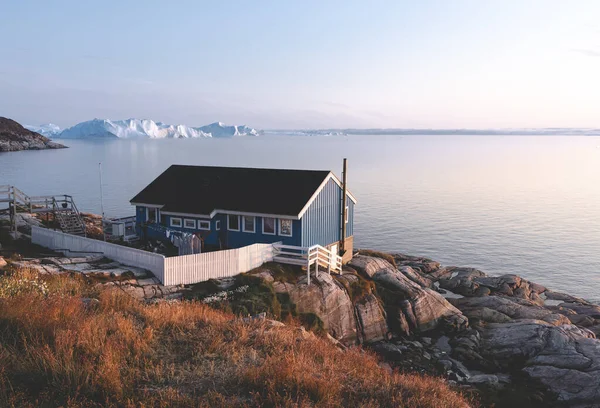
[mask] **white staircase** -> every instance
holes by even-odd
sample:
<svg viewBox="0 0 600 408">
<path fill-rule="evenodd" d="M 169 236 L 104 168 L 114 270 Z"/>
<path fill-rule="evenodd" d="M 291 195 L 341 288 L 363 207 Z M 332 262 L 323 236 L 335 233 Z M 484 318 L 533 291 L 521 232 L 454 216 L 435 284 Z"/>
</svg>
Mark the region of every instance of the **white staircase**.
<svg viewBox="0 0 600 408">
<path fill-rule="evenodd" d="M 310 276 L 311 268 L 314 264 L 314 272 L 318 277 L 319 267 L 324 268 L 329 274 L 332 272 L 341 273 L 342 269 L 342 257 L 326 248 L 320 245 L 316 245 L 309 247 L 302 247 L 278 244 L 273 244 L 274 252 L 274 256 L 273 261 L 285 264 L 289 264 L 305 266 L 307 270 L 307 276 L 309 286 L 310 284 Z"/>
</svg>

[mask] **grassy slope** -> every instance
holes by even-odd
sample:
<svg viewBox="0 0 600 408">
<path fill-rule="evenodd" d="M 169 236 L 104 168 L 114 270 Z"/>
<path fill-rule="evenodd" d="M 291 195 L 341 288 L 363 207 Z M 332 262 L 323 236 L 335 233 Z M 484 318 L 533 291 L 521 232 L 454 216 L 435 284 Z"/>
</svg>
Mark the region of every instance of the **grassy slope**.
<svg viewBox="0 0 600 408">
<path fill-rule="evenodd" d="M 232 315 L 194 301 L 148 305 L 136 301 L 116 289 L 98 289 L 79 277 L 40 277 L 27 271 L 21 271 L 12 276 L 0 276 L 0 406 L 62 406 L 71 407 L 111 406 L 143 407 L 154 406 L 391 406 L 418 407 L 459 407 L 468 405 L 466 400 L 437 379 L 411 375 L 391 374 L 380 368 L 375 357 L 359 348 L 341 351 L 324 339 L 315 337 L 303 338 L 296 327 L 271 328 L 266 322 L 246 323 Z M 82 295 L 100 299 L 94 307 L 83 306 Z"/>
</svg>

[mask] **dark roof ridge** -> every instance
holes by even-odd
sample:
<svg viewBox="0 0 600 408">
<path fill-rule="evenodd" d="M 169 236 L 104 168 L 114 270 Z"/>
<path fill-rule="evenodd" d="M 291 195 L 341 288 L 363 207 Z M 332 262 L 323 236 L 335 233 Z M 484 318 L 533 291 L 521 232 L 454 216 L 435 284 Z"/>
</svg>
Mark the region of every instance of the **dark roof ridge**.
<svg viewBox="0 0 600 408">
<path fill-rule="evenodd" d="M 187 167 L 196 168 L 200 167 L 217 169 L 218 168 L 224 169 L 245 170 L 267 170 L 286 171 L 309 172 L 323 172 L 332 173 L 332 170 L 318 169 L 304 169 L 292 168 L 294 169 L 286 168 L 260 167 L 254 167 L 232 166 L 203 165 L 177 164 L 172 164 L 168 167 Z"/>
</svg>

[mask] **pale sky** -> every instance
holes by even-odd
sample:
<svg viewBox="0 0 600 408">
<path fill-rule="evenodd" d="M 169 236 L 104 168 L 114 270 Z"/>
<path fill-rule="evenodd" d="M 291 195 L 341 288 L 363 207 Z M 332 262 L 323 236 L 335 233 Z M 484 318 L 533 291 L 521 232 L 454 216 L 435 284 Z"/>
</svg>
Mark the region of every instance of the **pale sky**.
<svg viewBox="0 0 600 408">
<path fill-rule="evenodd" d="M 507 0 L 321 1 L 118 1 L 0 0 L 0 116 L 7 116 L 25 124 L 55 123 L 63 127 L 94 118 L 124 119 L 132 117 L 196 126 L 218 121 L 261 128 L 333 128 L 366 127 L 437 128 L 552 127 L 600 127 L 600 1 Z"/>
</svg>

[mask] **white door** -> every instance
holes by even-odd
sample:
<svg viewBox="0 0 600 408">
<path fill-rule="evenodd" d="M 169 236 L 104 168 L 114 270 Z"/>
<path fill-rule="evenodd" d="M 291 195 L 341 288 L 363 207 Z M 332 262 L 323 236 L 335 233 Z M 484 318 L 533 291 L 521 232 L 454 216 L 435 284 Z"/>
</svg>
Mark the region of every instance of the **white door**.
<svg viewBox="0 0 600 408">
<path fill-rule="evenodd" d="M 335 256 L 338 255 L 338 244 L 335 244 L 330 246 L 330 264 L 335 265 Z"/>
</svg>

